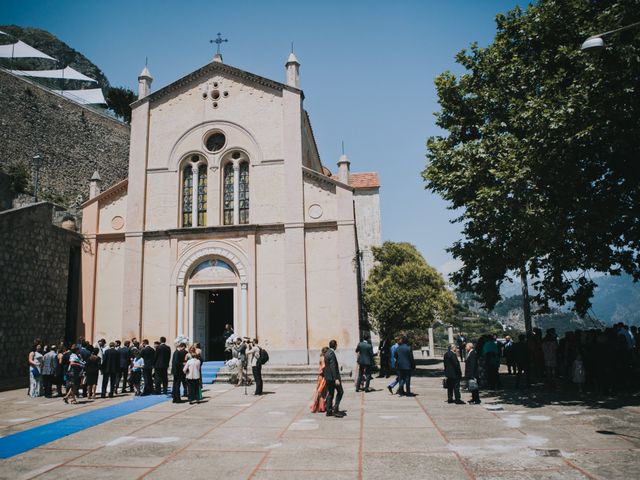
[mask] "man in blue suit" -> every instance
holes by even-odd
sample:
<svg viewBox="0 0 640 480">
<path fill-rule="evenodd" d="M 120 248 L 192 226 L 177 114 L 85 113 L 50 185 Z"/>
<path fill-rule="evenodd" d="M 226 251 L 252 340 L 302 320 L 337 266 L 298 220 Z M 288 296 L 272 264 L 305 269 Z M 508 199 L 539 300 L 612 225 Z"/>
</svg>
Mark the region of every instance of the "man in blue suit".
<svg viewBox="0 0 640 480">
<path fill-rule="evenodd" d="M 400 344 L 394 354 L 399 377 L 399 387 L 398 394 L 401 396 L 413 396 L 410 387 L 411 373 L 415 368 L 415 360 L 413 356 L 413 352 L 406 336 L 402 336 Z"/>
<path fill-rule="evenodd" d="M 356 384 L 356 392 L 358 392 L 362 389 L 364 383 L 364 392 L 370 392 L 371 368 L 374 363 L 374 359 L 373 348 L 370 342 L 370 335 L 365 335 L 363 339 L 356 348 L 358 368 L 358 374 Z"/>
</svg>

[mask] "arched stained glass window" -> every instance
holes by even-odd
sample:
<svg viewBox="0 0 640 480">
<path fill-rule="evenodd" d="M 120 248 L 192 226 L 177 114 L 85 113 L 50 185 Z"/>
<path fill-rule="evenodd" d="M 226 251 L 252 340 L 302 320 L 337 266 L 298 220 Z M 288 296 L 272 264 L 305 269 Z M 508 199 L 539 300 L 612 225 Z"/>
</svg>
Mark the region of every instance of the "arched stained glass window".
<svg viewBox="0 0 640 480">
<path fill-rule="evenodd" d="M 198 188 L 197 194 L 198 204 L 198 221 L 197 226 L 206 226 L 207 222 L 207 165 L 200 165 L 198 168 Z"/>
<path fill-rule="evenodd" d="M 239 224 L 249 224 L 249 165 L 246 161 L 240 164 L 239 181 Z"/>
<path fill-rule="evenodd" d="M 183 168 L 182 191 L 182 227 L 188 227 L 192 226 L 193 198 L 193 174 L 191 164 L 189 163 Z"/>
<path fill-rule="evenodd" d="M 223 225 L 233 225 L 234 207 L 234 172 L 232 163 L 228 162 L 224 167 L 223 180 Z"/>
</svg>

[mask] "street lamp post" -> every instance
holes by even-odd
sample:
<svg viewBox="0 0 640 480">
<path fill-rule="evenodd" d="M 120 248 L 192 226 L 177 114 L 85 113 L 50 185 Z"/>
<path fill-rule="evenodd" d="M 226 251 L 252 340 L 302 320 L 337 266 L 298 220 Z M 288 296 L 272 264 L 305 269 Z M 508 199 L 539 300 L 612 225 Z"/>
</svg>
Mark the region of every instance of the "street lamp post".
<svg viewBox="0 0 640 480">
<path fill-rule="evenodd" d="M 32 164 L 35 170 L 34 193 L 34 203 L 38 203 L 38 194 L 39 176 L 39 172 L 43 162 L 43 157 L 37 153 L 32 159 Z"/>
<path fill-rule="evenodd" d="M 625 26 L 609 31 L 599 34 L 591 36 L 585 40 L 581 46 L 581 50 L 596 50 L 604 47 L 604 41 L 603 37 L 622 31 L 630 29 L 636 27 L 640 26 L 640 22 L 635 22 L 635 23 Z"/>
</svg>

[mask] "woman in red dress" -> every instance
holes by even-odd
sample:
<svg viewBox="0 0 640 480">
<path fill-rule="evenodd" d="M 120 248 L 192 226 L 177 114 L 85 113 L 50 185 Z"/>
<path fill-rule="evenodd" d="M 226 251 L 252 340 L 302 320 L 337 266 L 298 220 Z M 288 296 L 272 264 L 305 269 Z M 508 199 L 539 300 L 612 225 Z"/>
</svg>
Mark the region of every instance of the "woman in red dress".
<svg viewBox="0 0 640 480">
<path fill-rule="evenodd" d="M 325 412 L 326 382 L 323 373 L 324 368 L 325 364 L 325 360 L 324 356 L 329 347 L 324 346 L 322 349 L 319 361 L 319 372 L 316 387 L 310 408 L 312 413 L 320 413 Z"/>
</svg>

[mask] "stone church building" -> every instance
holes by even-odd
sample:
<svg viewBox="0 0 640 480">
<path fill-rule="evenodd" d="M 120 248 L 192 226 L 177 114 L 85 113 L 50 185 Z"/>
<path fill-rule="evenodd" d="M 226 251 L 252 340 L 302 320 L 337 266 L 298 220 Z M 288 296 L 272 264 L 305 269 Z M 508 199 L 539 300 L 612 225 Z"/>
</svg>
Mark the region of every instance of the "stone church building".
<svg viewBox="0 0 640 480">
<path fill-rule="evenodd" d="M 359 340 L 360 287 L 372 263 L 371 246 L 380 244 L 379 183 L 377 173 L 351 173 L 347 156 L 341 156 L 335 176 L 321 163 L 299 83 L 299 64 L 293 52 L 286 63 L 286 83 L 280 83 L 224 64 L 218 53 L 214 61 L 157 91 L 150 92 L 152 78 L 146 66 L 138 78 L 139 94 L 132 113 L 128 179 L 100 192 L 98 174 L 92 179 L 90 199 L 83 205 L 82 300 L 82 328 L 89 339 L 176 337 L 182 334 L 201 344 L 205 361 L 223 358 L 223 326 L 230 323 L 238 335 L 256 337 L 269 351 L 272 363 L 304 364 L 316 362 L 319 350 L 335 337 L 343 353 L 343 360 L 353 364 L 355 346 Z"/>
</svg>

